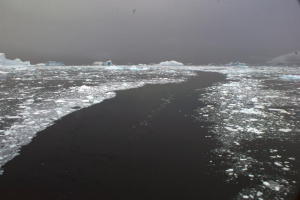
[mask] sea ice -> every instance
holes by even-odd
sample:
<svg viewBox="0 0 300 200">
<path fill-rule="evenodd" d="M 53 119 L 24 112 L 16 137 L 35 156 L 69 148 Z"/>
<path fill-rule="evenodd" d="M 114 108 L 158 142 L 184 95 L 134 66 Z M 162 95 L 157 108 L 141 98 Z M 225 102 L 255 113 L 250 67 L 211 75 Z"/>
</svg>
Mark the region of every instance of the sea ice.
<svg viewBox="0 0 300 200">
<path fill-rule="evenodd" d="M 282 164 L 279 162 L 274 162 L 275 165 L 279 167 L 282 167 Z"/>
<path fill-rule="evenodd" d="M 263 195 L 263 193 L 259 191 L 255 194 L 259 197 Z"/>
<path fill-rule="evenodd" d="M 290 113 L 283 109 L 281 109 L 269 108 L 270 111 L 273 111 L 278 112 L 284 114 L 290 114 Z"/>
<path fill-rule="evenodd" d="M 291 129 L 285 128 L 287 129 L 279 129 L 280 132 L 286 132 L 284 133 L 290 132 L 293 130 Z"/>
<path fill-rule="evenodd" d="M 270 189 L 276 191 L 280 191 L 281 185 L 276 182 L 272 180 L 268 181 L 264 181 L 263 184 L 264 185 Z"/>
<path fill-rule="evenodd" d="M 280 78 L 284 80 L 285 80 L 300 81 L 300 75 L 282 75 Z"/>
<path fill-rule="evenodd" d="M 252 115 L 263 115 L 263 112 L 260 111 L 256 109 L 252 108 L 249 109 L 245 108 L 241 110 L 240 109 L 240 113 L 242 113 Z"/>
</svg>

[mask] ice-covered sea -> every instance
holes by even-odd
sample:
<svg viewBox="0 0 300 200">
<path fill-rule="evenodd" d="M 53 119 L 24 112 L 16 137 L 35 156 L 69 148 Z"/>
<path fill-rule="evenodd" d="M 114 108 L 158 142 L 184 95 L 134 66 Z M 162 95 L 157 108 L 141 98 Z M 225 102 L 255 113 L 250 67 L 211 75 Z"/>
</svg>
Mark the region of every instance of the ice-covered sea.
<svg viewBox="0 0 300 200">
<path fill-rule="evenodd" d="M 299 169 L 300 129 L 300 67 L 288 67 L 204 66 L 113 66 L 109 67 L 91 66 L 53 66 L 49 67 L 41 66 L 0 66 L 0 167 L 16 156 L 22 146 L 29 143 L 36 133 L 53 124 L 55 120 L 78 109 L 92 105 L 115 96 L 115 91 L 139 87 L 148 84 L 160 84 L 183 81 L 192 76 L 196 75 L 195 71 L 212 71 L 225 74 L 228 79 L 224 82 L 218 83 L 204 90 L 199 91 L 199 102 L 204 103 L 205 107 L 196 109 L 194 119 L 201 121 L 209 122 L 210 137 L 214 138 L 218 143 L 218 148 L 212 151 L 211 167 L 220 169 L 215 173 L 226 173 L 228 182 L 240 182 L 244 180 L 251 182 L 251 187 L 245 187 L 237 194 L 236 199 L 287 199 L 289 195 L 295 191 Z"/>
</svg>

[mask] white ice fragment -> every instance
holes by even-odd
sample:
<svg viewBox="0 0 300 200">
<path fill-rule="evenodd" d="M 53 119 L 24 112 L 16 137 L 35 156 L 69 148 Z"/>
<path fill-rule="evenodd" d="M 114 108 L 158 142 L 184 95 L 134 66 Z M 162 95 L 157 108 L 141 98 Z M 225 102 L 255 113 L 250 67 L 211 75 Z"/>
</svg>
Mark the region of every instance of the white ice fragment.
<svg viewBox="0 0 300 200">
<path fill-rule="evenodd" d="M 270 111 L 273 111 L 278 112 L 284 114 L 290 114 L 290 113 L 283 109 L 279 109 L 269 108 Z"/>
<path fill-rule="evenodd" d="M 266 107 L 262 105 L 255 105 L 255 108 L 260 109 L 264 109 Z"/>
<path fill-rule="evenodd" d="M 247 109 L 248 108 L 243 108 L 245 109 L 240 110 L 240 113 L 252 115 L 264 115 L 264 113 L 263 112 L 253 108 Z"/>
<path fill-rule="evenodd" d="M 259 191 L 255 194 L 259 197 L 263 195 L 263 193 Z"/>
<path fill-rule="evenodd" d="M 248 128 L 247 127 L 247 132 L 255 133 L 259 135 L 259 134 L 263 134 L 263 131 L 257 129 L 252 127 Z"/>
<path fill-rule="evenodd" d="M 253 102 L 258 102 L 258 99 L 255 97 L 250 100 Z"/>
<path fill-rule="evenodd" d="M 89 95 L 88 97 L 87 95 L 87 99 L 91 100 L 95 98 L 94 97 Z"/>
<path fill-rule="evenodd" d="M 91 87 L 84 85 L 82 87 L 81 85 L 78 89 L 79 92 L 85 92 L 90 90 L 91 88 Z"/>
<path fill-rule="evenodd" d="M 4 134 L 6 136 L 10 135 L 12 133 L 9 131 L 5 131 Z"/>
<path fill-rule="evenodd" d="M 247 199 L 249 199 L 249 196 L 247 195 L 243 195 L 242 198 Z"/>
<path fill-rule="evenodd" d="M 247 175 L 251 178 L 254 178 L 254 175 L 252 174 Z"/>
<path fill-rule="evenodd" d="M 230 127 L 225 127 L 226 130 L 233 132 L 237 132 L 239 130 L 235 129 L 234 129 Z"/>
<path fill-rule="evenodd" d="M 264 181 L 263 184 L 264 185 L 270 189 L 276 191 L 280 191 L 281 185 L 276 182 L 272 180 L 268 181 Z"/>
<path fill-rule="evenodd" d="M 279 162 L 274 162 L 275 165 L 279 167 L 282 167 L 282 164 Z"/>
<path fill-rule="evenodd" d="M 18 116 L 10 116 L 6 115 L 5 117 L 8 119 L 20 119 L 22 117 Z"/>
<path fill-rule="evenodd" d="M 235 170 L 231 169 L 227 169 L 226 172 L 233 172 Z"/>
<path fill-rule="evenodd" d="M 293 130 L 291 129 L 285 128 L 287 129 L 279 129 L 280 132 L 286 132 L 284 133 L 290 132 Z"/>
<path fill-rule="evenodd" d="M 263 185 L 264 185 L 268 187 L 270 186 L 270 183 L 265 181 L 264 180 Z"/>
<path fill-rule="evenodd" d="M 57 103 L 65 103 L 65 100 L 60 99 L 58 100 L 54 101 Z"/>
<path fill-rule="evenodd" d="M 280 76 L 281 79 L 286 80 L 300 80 L 300 75 L 284 75 Z"/>
</svg>

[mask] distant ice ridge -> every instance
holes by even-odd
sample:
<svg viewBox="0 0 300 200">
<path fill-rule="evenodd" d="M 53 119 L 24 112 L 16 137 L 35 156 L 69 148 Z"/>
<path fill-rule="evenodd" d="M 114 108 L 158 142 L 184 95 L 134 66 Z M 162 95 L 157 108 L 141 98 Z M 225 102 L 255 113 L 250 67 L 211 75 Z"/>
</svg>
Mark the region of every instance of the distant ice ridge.
<svg viewBox="0 0 300 200">
<path fill-rule="evenodd" d="M 140 71 L 149 70 L 149 67 L 143 66 L 142 65 L 136 66 L 119 66 L 113 65 L 111 66 L 103 66 L 104 69 L 111 70 L 125 70 L 136 71 Z"/>
<path fill-rule="evenodd" d="M 23 61 L 19 59 L 18 58 L 13 60 L 7 59 L 4 53 L 0 53 L 0 67 L 1 65 L 4 66 L 29 66 L 31 65 L 29 61 Z"/>
<path fill-rule="evenodd" d="M 279 56 L 275 58 L 274 58 L 268 62 L 269 64 L 276 65 L 296 65 L 300 66 L 300 53 L 299 51 L 295 51 L 295 52 L 290 53 Z"/>
<path fill-rule="evenodd" d="M 184 66 L 184 64 L 173 60 L 171 61 L 165 61 L 158 64 L 160 66 Z"/>
<path fill-rule="evenodd" d="M 249 66 L 245 63 L 243 63 L 236 61 L 238 62 L 231 62 L 225 65 L 226 66 L 242 67 L 247 67 Z"/>
<path fill-rule="evenodd" d="M 291 80 L 300 81 L 300 75 L 283 75 L 279 77 L 282 79 L 285 80 Z"/>
</svg>

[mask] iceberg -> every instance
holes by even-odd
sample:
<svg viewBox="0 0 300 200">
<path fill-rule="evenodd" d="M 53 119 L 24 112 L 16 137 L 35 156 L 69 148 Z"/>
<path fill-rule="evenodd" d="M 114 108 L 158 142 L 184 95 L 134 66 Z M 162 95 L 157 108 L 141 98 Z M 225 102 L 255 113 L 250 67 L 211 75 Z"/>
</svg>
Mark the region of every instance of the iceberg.
<svg viewBox="0 0 300 200">
<path fill-rule="evenodd" d="M 96 66 L 113 66 L 113 62 L 110 60 L 108 60 L 104 62 L 100 61 L 97 61 L 93 62 L 93 65 Z"/>
<path fill-rule="evenodd" d="M 62 62 L 54 61 L 49 61 L 44 65 L 49 66 L 64 66 L 66 65 Z"/>
<path fill-rule="evenodd" d="M 12 60 L 7 58 L 6 57 L 5 53 L 0 53 L 0 66 L 29 66 L 31 65 L 29 61 L 22 61 L 22 60 L 17 58 L 17 59 Z"/>
<path fill-rule="evenodd" d="M 165 61 L 158 64 L 160 66 L 184 66 L 184 64 L 173 60 L 171 61 Z"/>
<path fill-rule="evenodd" d="M 243 63 L 236 61 L 238 62 L 231 62 L 225 65 L 226 66 L 242 67 L 247 67 L 249 66 L 245 63 Z"/>
<path fill-rule="evenodd" d="M 268 62 L 269 64 L 276 65 L 296 65 L 294 66 L 300 65 L 300 52 L 298 51 L 296 51 L 294 52 L 279 56 L 275 58 L 274 58 Z"/>
</svg>

